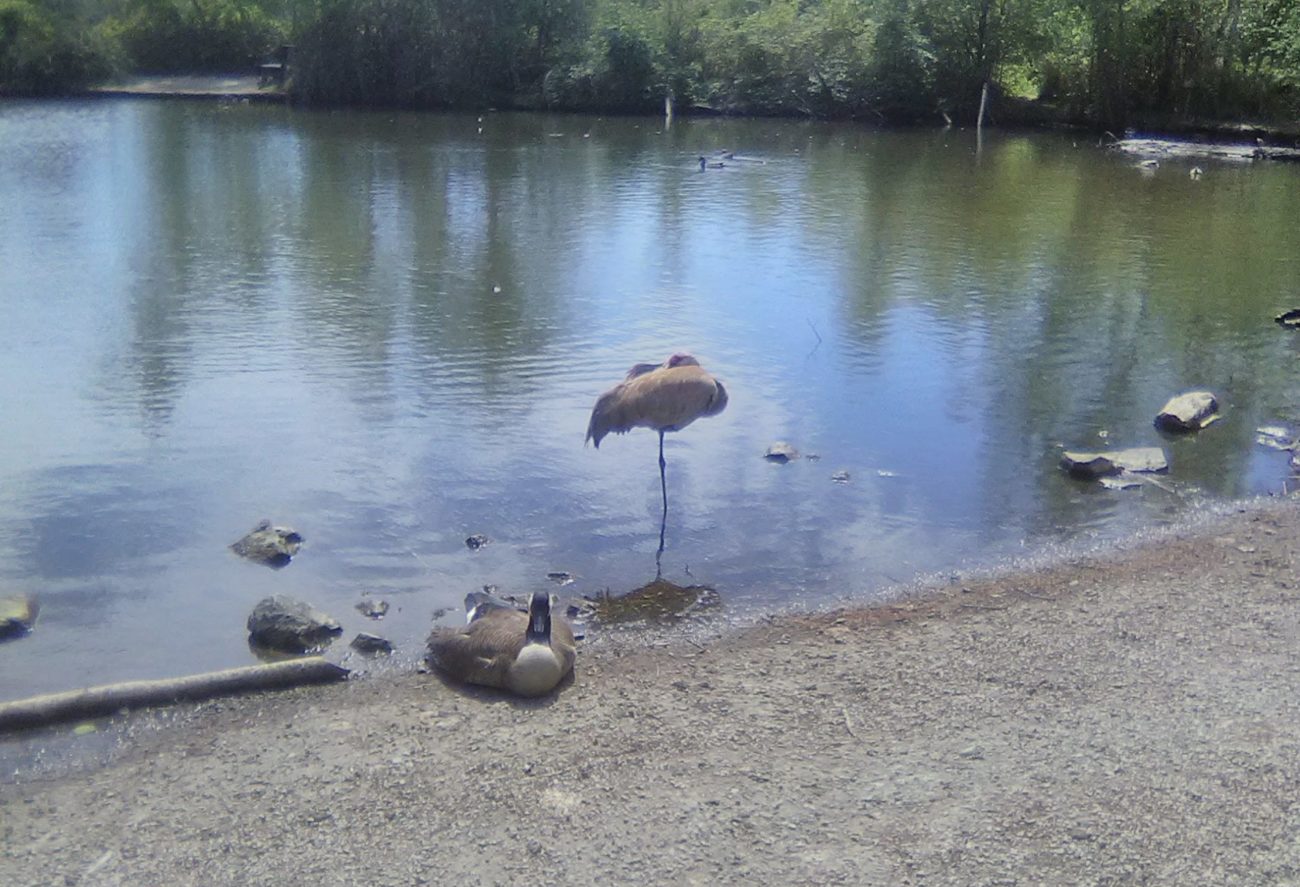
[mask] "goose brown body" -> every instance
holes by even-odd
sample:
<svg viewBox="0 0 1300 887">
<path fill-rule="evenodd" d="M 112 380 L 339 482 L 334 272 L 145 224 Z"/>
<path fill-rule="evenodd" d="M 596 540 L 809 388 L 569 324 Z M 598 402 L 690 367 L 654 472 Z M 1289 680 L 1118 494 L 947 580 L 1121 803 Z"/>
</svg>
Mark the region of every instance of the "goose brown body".
<svg viewBox="0 0 1300 887">
<path fill-rule="evenodd" d="M 430 666 L 458 681 L 506 690 L 522 696 L 537 696 L 550 692 L 573 668 L 576 646 L 572 628 L 561 618 L 552 616 L 548 606 L 545 613 L 546 630 L 542 636 L 530 630 L 536 616 L 536 599 L 528 614 L 510 607 L 493 606 L 478 614 L 464 627 L 435 629 L 428 638 L 425 658 Z"/>
<path fill-rule="evenodd" d="M 637 364 L 628 374 L 625 380 L 599 397 L 591 414 L 586 439 L 598 447 L 608 433 L 625 433 L 639 426 L 661 432 L 680 431 L 698 418 L 717 415 L 725 409 L 728 399 L 726 389 L 690 355 L 675 354 L 662 364 Z"/>
</svg>

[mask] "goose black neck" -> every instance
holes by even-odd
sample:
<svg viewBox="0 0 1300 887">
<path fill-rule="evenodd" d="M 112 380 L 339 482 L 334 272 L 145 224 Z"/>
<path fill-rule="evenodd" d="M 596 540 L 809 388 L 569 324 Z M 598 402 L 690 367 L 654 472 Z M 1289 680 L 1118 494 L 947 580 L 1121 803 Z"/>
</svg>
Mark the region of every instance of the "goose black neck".
<svg viewBox="0 0 1300 887">
<path fill-rule="evenodd" d="M 528 615 L 529 621 L 526 636 L 526 642 L 550 643 L 551 619 L 549 594 L 540 591 L 534 593 L 531 599 Z"/>
</svg>

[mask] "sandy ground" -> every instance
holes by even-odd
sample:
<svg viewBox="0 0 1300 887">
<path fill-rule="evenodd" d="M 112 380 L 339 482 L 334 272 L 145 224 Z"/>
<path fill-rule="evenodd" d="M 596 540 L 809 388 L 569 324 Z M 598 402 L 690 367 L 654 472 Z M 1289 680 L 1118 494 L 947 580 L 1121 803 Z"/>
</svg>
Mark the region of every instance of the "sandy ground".
<svg viewBox="0 0 1300 887">
<path fill-rule="evenodd" d="M 580 651 L 577 679 L 554 698 L 530 704 L 451 688 L 430 676 L 403 674 L 126 718 L 108 761 L 81 761 L 60 774 L 19 772 L 0 785 L 0 882 L 6 885 L 559 884 L 1300 884 L 1300 597 L 1291 548 L 1300 534 L 1300 508 L 1288 503 L 1237 514 L 1151 545 L 939 590 L 922 599 L 890 606 L 782 618 L 699 644 L 680 639 L 659 648 L 598 641 Z"/>
</svg>

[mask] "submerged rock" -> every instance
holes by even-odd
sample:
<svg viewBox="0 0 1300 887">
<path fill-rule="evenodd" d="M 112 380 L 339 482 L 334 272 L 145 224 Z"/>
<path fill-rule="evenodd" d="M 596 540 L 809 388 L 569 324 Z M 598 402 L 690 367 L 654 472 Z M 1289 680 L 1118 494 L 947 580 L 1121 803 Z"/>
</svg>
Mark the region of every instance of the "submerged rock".
<svg viewBox="0 0 1300 887">
<path fill-rule="evenodd" d="M 579 618 L 585 617 L 604 624 L 615 624 L 647 621 L 663 623 L 676 621 L 717 605 L 721 601 L 717 592 L 713 587 L 701 585 L 681 586 L 660 578 L 622 595 L 616 596 L 607 592 L 587 599 L 579 607 L 571 608 L 570 615 Z"/>
<path fill-rule="evenodd" d="M 547 572 L 547 579 L 548 579 L 562 586 L 570 584 L 574 582 L 574 578 L 570 572 L 559 570 Z"/>
<path fill-rule="evenodd" d="M 256 605 L 247 622 L 250 639 L 254 644 L 284 652 L 301 653 L 327 644 L 342 631 L 341 625 L 334 619 L 306 603 L 285 595 L 266 597 Z"/>
<path fill-rule="evenodd" d="M 836 483 L 843 484 L 849 483 L 851 479 L 850 473 L 846 470 L 839 470 L 831 474 L 831 480 Z"/>
<path fill-rule="evenodd" d="M 785 441 L 778 441 L 771 444 L 767 449 L 763 457 L 770 461 L 780 463 L 785 463 L 798 458 L 799 454 L 798 450 L 792 445 Z"/>
<path fill-rule="evenodd" d="M 289 527 L 275 526 L 268 519 L 264 519 L 242 538 L 230 545 L 230 549 L 242 557 L 277 568 L 287 565 L 300 548 L 305 539 L 299 533 Z"/>
<path fill-rule="evenodd" d="M 1298 442 L 1292 436 L 1288 429 L 1280 426 L 1264 426 L 1256 429 L 1256 443 L 1262 446 L 1284 451 L 1295 450 Z"/>
<path fill-rule="evenodd" d="M 27 595 L 0 596 L 0 640 L 23 636 L 32 630 L 39 611 L 39 606 L 35 598 Z"/>
<path fill-rule="evenodd" d="M 1060 465 L 1073 476 L 1089 479 L 1108 477 L 1131 472 L 1162 472 L 1168 470 L 1168 460 L 1162 448 L 1148 447 L 1098 452 L 1067 451 L 1062 454 Z"/>
<path fill-rule="evenodd" d="M 1156 427 L 1167 432 L 1186 432 L 1199 430 L 1219 419 L 1217 399 L 1210 391 L 1194 391 L 1178 395 L 1170 399 L 1155 418 Z"/>
<path fill-rule="evenodd" d="M 380 599 L 371 599 L 367 598 L 355 604 L 355 609 L 368 618 L 378 620 L 383 618 L 389 610 L 389 605 L 387 601 Z"/>
<path fill-rule="evenodd" d="M 466 538 L 465 543 L 470 550 L 477 550 L 489 544 L 490 540 L 485 534 L 477 533 Z"/>
<path fill-rule="evenodd" d="M 393 644 L 385 638 L 369 633 L 362 632 L 357 634 L 350 643 L 351 647 L 359 652 L 369 655 L 381 654 L 386 655 L 392 653 L 394 649 Z"/>
</svg>

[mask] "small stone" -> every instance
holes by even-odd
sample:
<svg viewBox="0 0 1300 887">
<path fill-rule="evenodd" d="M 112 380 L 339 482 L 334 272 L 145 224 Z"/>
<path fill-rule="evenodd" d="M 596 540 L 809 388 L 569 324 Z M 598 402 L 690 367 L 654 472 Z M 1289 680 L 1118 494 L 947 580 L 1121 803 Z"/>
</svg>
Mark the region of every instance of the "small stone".
<svg viewBox="0 0 1300 887">
<path fill-rule="evenodd" d="M 364 599 L 355 605 L 355 609 L 363 615 L 371 619 L 378 620 L 383 618 L 389 610 L 389 605 L 387 601 L 380 599 Z"/>
<path fill-rule="evenodd" d="M 471 550 L 477 550 L 489 544 L 490 540 L 486 535 L 479 533 L 470 536 L 466 538 L 465 543 Z"/>
<path fill-rule="evenodd" d="M 551 571 L 546 574 L 548 579 L 562 586 L 570 584 L 574 581 L 574 577 L 568 571 Z"/>
<path fill-rule="evenodd" d="M 964 759 L 979 760 L 984 759 L 985 754 L 983 748 L 978 745 L 972 745 L 959 752 L 959 756 Z"/>
</svg>

